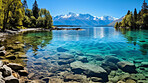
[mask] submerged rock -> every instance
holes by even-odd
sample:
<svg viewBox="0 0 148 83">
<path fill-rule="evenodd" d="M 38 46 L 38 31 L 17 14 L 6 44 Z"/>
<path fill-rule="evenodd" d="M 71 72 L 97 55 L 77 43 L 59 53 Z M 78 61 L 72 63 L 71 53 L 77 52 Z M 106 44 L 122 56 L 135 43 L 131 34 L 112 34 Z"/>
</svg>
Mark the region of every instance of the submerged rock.
<svg viewBox="0 0 148 83">
<path fill-rule="evenodd" d="M 125 83 L 137 83 L 135 80 L 129 79 L 128 80 L 127 79 Z"/>
<path fill-rule="evenodd" d="M 141 67 L 148 67 L 148 62 L 142 62 L 141 65 Z"/>
<path fill-rule="evenodd" d="M 102 67 L 90 64 L 83 63 L 79 61 L 76 61 L 70 64 L 70 65 L 72 69 L 73 72 L 79 74 L 83 73 L 87 75 L 89 77 L 101 77 L 102 78 L 104 82 L 108 81 L 108 74 L 107 73 Z"/>
<path fill-rule="evenodd" d="M 58 64 L 61 65 L 69 64 L 75 61 L 75 59 L 70 59 L 66 60 L 60 60 L 59 59 Z"/>
<path fill-rule="evenodd" d="M 126 83 L 123 81 L 119 81 L 116 83 Z"/>
<path fill-rule="evenodd" d="M 106 62 L 102 62 L 101 67 L 103 68 L 109 73 L 113 70 L 118 70 L 118 66 L 114 63 L 105 61 Z"/>
<path fill-rule="evenodd" d="M 36 73 L 30 73 L 28 76 L 28 78 L 32 78 L 35 74 Z"/>
<path fill-rule="evenodd" d="M 6 65 L 14 70 L 23 70 L 24 68 L 22 65 L 14 63 L 10 63 Z"/>
<path fill-rule="evenodd" d="M 79 62 L 80 61 L 84 63 L 87 63 L 88 62 L 87 57 L 83 56 L 79 56 L 76 58 Z"/>
<path fill-rule="evenodd" d="M 137 73 L 136 68 L 134 64 L 126 61 L 122 61 L 117 63 L 119 68 L 125 72 L 132 73 Z"/>
<path fill-rule="evenodd" d="M 67 53 L 61 53 L 59 57 L 59 59 L 70 59 L 74 58 L 74 55 Z"/>
<path fill-rule="evenodd" d="M 94 58 L 94 59 L 98 61 L 101 61 L 105 59 L 100 55 L 96 55 L 92 57 Z"/>
<path fill-rule="evenodd" d="M 102 78 L 94 77 L 89 78 L 94 82 L 103 82 Z"/>
<path fill-rule="evenodd" d="M 117 83 L 119 79 L 119 76 L 115 76 L 115 77 L 108 79 L 114 83 Z"/>
<path fill-rule="evenodd" d="M 68 50 L 62 47 L 57 48 L 57 51 L 60 52 L 64 52 L 68 51 Z"/>
<path fill-rule="evenodd" d="M 109 56 L 105 56 L 105 61 L 110 62 L 112 62 L 116 64 L 117 63 L 120 61 L 117 57 L 112 56 L 108 55 Z"/>
<path fill-rule="evenodd" d="M 82 82 L 84 78 L 86 81 L 86 76 L 82 75 L 77 75 L 79 74 L 74 75 L 70 74 L 71 75 L 66 75 L 64 78 L 65 83 L 66 82 L 71 81 Z"/>
<path fill-rule="evenodd" d="M 51 78 L 48 83 L 64 83 L 62 79 L 58 78 Z"/>
</svg>

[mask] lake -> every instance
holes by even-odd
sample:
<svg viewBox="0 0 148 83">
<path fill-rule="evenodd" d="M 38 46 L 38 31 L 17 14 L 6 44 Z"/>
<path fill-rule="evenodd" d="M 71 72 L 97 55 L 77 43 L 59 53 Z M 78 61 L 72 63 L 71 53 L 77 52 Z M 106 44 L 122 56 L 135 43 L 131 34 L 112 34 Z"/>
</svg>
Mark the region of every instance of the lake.
<svg viewBox="0 0 148 83">
<path fill-rule="evenodd" d="M 137 68 L 135 69 L 139 72 L 138 73 L 137 75 L 142 72 L 142 74 L 147 82 L 148 78 L 146 77 L 148 74 L 148 70 L 145 66 L 141 66 L 142 62 L 148 65 L 148 30 L 131 30 L 133 31 L 119 30 L 121 31 L 116 30 L 112 27 L 80 27 L 85 30 L 80 31 L 70 30 L 54 30 L 51 32 L 36 32 L 26 33 L 22 35 L 16 35 L 7 39 L 6 45 L 8 46 L 16 41 L 18 41 L 25 45 L 24 48 L 21 48 L 21 52 L 23 52 L 26 56 L 27 54 L 27 59 L 22 58 L 22 60 L 18 59 L 14 60 L 10 60 L 13 62 L 21 63 L 27 67 L 30 74 L 32 71 L 35 75 L 30 79 L 41 79 L 45 77 L 51 77 L 64 79 L 64 76 L 59 73 L 64 72 L 73 72 L 70 64 L 76 61 L 80 61 L 84 64 L 89 64 L 102 67 L 108 72 L 109 76 L 109 80 L 110 80 L 116 76 L 110 77 L 110 72 L 119 70 L 120 74 L 117 76 L 120 76 L 128 73 L 131 74 L 131 72 L 126 71 L 122 71 L 119 69 L 111 69 L 110 66 L 107 70 L 108 65 L 106 66 L 102 66 L 102 64 L 105 60 L 106 58 L 104 57 L 109 56 L 116 57 L 118 60 L 123 61 L 127 61 L 133 63 Z M 52 72 L 52 76 L 50 76 L 51 74 Z"/>
</svg>

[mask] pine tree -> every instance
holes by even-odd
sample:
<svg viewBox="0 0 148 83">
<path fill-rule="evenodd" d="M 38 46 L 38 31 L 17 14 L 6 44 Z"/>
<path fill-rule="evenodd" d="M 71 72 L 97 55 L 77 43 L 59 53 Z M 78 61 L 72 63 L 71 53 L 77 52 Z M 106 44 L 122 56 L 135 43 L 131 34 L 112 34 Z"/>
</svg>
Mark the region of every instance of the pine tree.
<svg viewBox="0 0 148 83">
<path fill-rule="evenodd" d="M 135 7 L 134 14 L 134 20 L 136 23 L 137 20 L 138 15 L 137 17 L 137 11 Z"/>
<path fill-rule="evenodd" d="M 37 20 L 39 16 L 39 10 L 38 5 L 36 0 L 35 1 L 33 5 L 32 11 L 33 13 L 33 15 Z"/>
<path fill-rule="evenodd" d="M 28 8 L 27 1 L 25 0 L 22 2 L 24 9 L 25 7 L 25 10 Z"/>
<path fill-rule="evenodd" d="M 127 15 L 131 14 L 130 13 L 130 10 L 128 10 Z"/>
<path fill-rule="evenodd" d="M 26 11 L 28 8 L 27 2 L 28 1 L 24 0 L 22 3 L 25 10 L 25 14 L 26 16 Z"/>
</svg>

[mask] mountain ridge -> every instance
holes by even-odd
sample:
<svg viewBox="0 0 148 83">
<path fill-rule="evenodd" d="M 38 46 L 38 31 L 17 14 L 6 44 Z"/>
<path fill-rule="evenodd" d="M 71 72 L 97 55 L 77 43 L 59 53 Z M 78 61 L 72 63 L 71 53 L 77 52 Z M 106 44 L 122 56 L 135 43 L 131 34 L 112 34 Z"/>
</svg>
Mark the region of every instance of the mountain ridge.
<svg viewBox="0 0 148 83">
<path fill-rule="evenodd" d="M 116 22 L 121 22 L 123 20 L 124 16 L 114 21 L 107 25 L 108 26 L 112 26 L 113 28 Z"/>
<path fill-rule="evenodd" d="M 60 15 L 53 17 L 53 24 L 56 25 L 70 25 L 85 26 L 94 26 L 103 25 L 107 25 L 112 22 L 118 19 L 119 18 L 117 18 L 110 16 L 100 16 L 102 17 L 93 16 L 89 14 L 78 14 L 70 12 L 68 14 L 64 15 Z"/>
</svg>

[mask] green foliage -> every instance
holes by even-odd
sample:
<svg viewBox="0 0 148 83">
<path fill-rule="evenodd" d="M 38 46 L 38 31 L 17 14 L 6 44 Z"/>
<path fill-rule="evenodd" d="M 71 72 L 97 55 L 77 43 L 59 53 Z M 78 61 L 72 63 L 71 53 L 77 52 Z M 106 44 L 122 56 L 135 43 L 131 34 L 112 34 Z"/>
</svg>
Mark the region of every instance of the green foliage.
<svg viewBox="0 0 148 83">
<path fill-rule="evenodd" d="M 35 1 L 35 2 L 31 11 L 29 8 L 28 10 L 27 1 L 25 0 L 23 2 L 22 4 L 21 0 L 0 0 L 0 29 L 1 27 L 3 31 L 6 29 L 15 29 L 13 28 L 19 29 L 25 27 L 34 27 L 32 28 L 36 27 L 51 28 L 52 26 L 52 16 L 51 16 L 49 11 L 45 9 L 43 9 L 39 10 L 38 5 L 36 0 Z"/>
<path fill-rule="evenodd" d="M 51 16 L 49 11 L 45 9 L 40 9 L 39 14 L 40 17 L 38 18 L 37 23 L 38 27 L 49 28 L 53 27 L 52 26 L 52 16 Z"/>
<path fill-rule="evenodd" d="M 23 26 L 26 27 L 31 27 L 30 23 L 31 24 L 30 18 L 28 16 L 24 16 L 23 22 Z"/>
<path fill-rule="evenodd" d="M 116 22 L 114 27 L 117 28 L 118 28 L 118 22 Z"/>
<path fill-rule="evenodd" d="M 45 18 L 39 17 L 37 20 L 37 26 L 39 27 L 43 27 L 45 24 Z"/>
<path fill-rule="evenodd" d="M 4 27 L 3 26 L 3 21 L 4 17 L 2 5 L 2 0 L 0 0 L 0 28 Z"/>
<path fill-rule="evenodd" d="M 126 24 L 127 22 L 126 26 L 131 27 L 132 27 L 133 23 L 133 16 L 131 12 L 130 14 L 126 16 Z"/>
<path fill-rule="evenodd" d="M 147 26 L 148 28 L 148 13 L 144 13 L 146 14 L 143 14 L 142 23 L 144 24 L 142 24 L 144 28 L 148 29 Z"/>
<path fill-rule="evenodd" d="M 121 22 L 121 27 L 125 27 L 126 25 L 126 15 Z"/>
<path fill-rule="evenodd" d="M 39 16 L 39 10 L 38 5 L 36 0 L 35 1 L 33 5 L 32 12 L 33 10 L 33 16 L 37 19 Z"/>
<path fill-rule="evenodd" d="M 29 17 L 30 19 L 32 15 L 33 16 L 32 10 L 28 9 L 26 9 L 25 15 Z"/>
<path fill-rule="evenodd" d="M 34 28 L 36 27 L 36 18 L 33 16 L 32 15 L 30 19 L 31 23 L 31 27 Z"/>
<path fill-rule="evenodd" d="M 115 28 L 123 27 L 121 28 L 127 28 L 127 27 L 131 29 L 148 29 L 147 26 L 148 28 L 148 8 L 146 8 L 145 3 L 144 3 L 142 7 L 141 12 L 140 10 L 138 14 L 137 15 L 137 11 L 135 7 L 134 14 L 133 16 L 133 13 L 128 10 L 128 12 L 120 23 L 118 23 L 118 27 L 117 27 L 117 23 L 116 22 Z"/>
<path fill-rule="evenodd" d="M 3 17 L 4 15 L 3 24 L 3 30 L 7 29 L 5 28 L 11 29 L 12 27 L 17 28 L 21 28 L 22 26 L 22 21 L 24 16 L 24 12 L 25 14 L 23 7 L 22 9 L 22 5 L 21 0 L 2 0 L 3 8 Z"/>
</svg>

